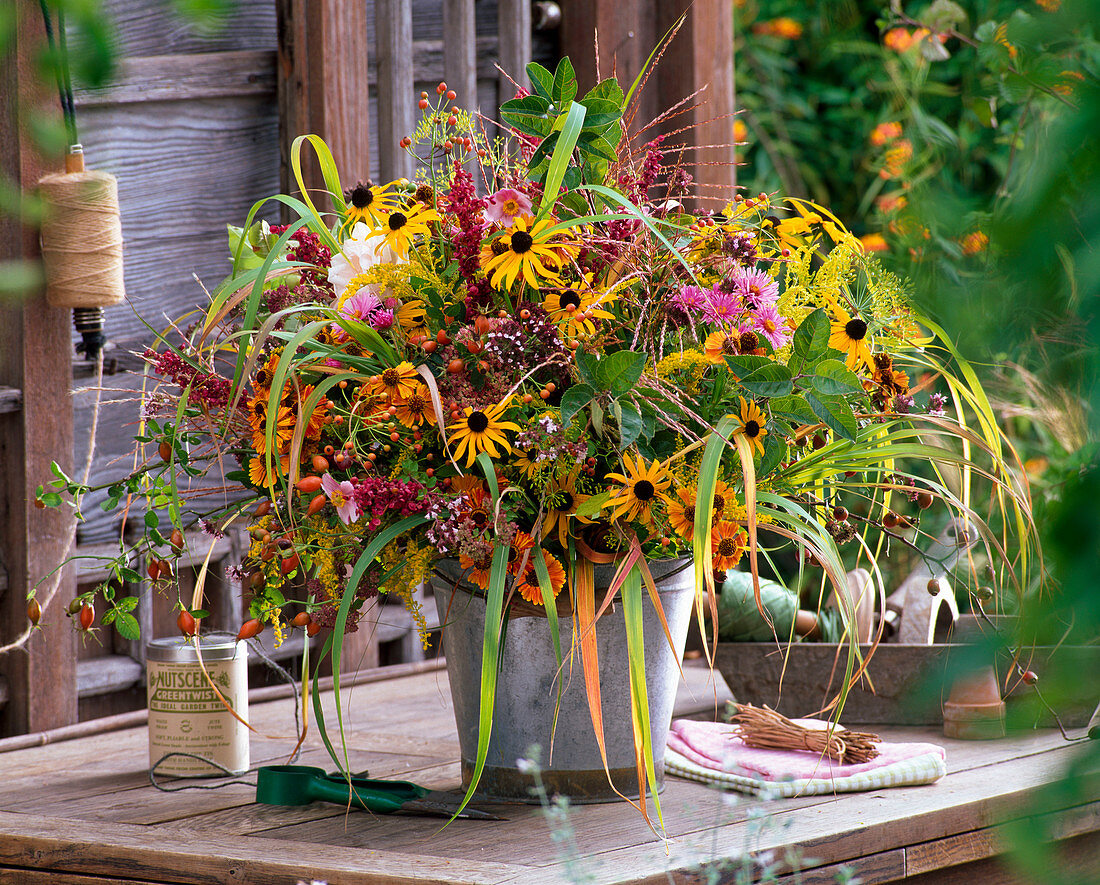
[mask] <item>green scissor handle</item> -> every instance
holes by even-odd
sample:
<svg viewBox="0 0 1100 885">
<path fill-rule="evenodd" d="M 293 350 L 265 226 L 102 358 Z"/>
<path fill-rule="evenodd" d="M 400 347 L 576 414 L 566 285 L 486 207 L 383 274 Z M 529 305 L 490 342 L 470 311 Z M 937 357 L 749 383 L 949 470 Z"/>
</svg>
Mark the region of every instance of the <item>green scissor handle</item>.
<svg viewBox="0 0 1100 885">
<path fill-rule="evenodd" d="M 406 802 L 421 798 L 429 793 L 427 789 L 406 781 L 394 781 L 351 776 L 350 780 L 339 775 L 326 775 L 323 781 L 317 785 L 316 790 L 324 789 L 328 795 L 317 797 L 332 801 L 347 803 L 350 793 L 351 805 L 379 813 L 399 811 Z M 335 795 L 340 798 L 330 798 Z"/>
<path fill-rule="evenodd" d="M 302 805 L 319 800 L 361 808 L 379 813 L 397 812 L 408 801 L 421 798 L 429 793 L 427 789 L 406 781 L 395 781 L 356 777 L 349 778 L 338 775 L 328 775 L 322 768 L 294 765 L 261 766 L 258 773 L 257 801 L 264 804 L 283 805 Z"/>
</svg>

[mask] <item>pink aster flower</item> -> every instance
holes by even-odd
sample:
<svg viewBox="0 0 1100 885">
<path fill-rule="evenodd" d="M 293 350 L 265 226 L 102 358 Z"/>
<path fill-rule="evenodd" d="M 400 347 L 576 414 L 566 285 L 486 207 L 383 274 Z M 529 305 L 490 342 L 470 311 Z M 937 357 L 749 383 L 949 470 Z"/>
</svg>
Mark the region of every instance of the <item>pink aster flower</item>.
<svg viewBox="0 0 1100 885">
<path fill-rule="evenodd" d="M 673 302 L 691 316 L 705 311 L 707 307 L 709 291 L 693 285 L 685 285 L 673 297 Z"/>
<path fill-rule="evenodd" d="M 754 307 L 764 304 L 774 304 L 778 298 L 778 283 L 766 273 L 759 270 L 738 268 L 733 272 L 732 279 L 735 291 L 740 294 L 746 305 Z"/>
<path fill-rule="evenodd" d="M 491 195 L 488 199 L 485 214 L 490 221 L 501 224 L 506 227 L 511 227 L 516 217 L 530 214 L 532 210 L 531 199 L 521 192 L 511 188 L 504 188 Z"/>
<path fill-rule="evenodd" d="M 395 316 L 393 308 L 383 306 L 377 295 L 367 289 L 362 289 L 354 295 L 348 298 L 340 308 L 339 313 L 348 319 L 368 324 L 373 328 L 379 330 L 385 330 L 392 327 Z M 348 336 L 346 330 L 337 325 L 334 329 L 337 339 L 342 341 L 347 340 Z"/>
<path fill-rule="evenodd" d="M 326 472 L 322 477 L 322 489 L 337 512 L 338 516 L 345 525 L 349 525 L 359 519 L 360 513 L 359 505 L 355 497 L 355 485 L 348 480 L 338 481 L 330 473 Z"/>
<path fill-rule="evenodd" d="M 742 313 L 743 309 L 740 298 L 736 294 L 724 292 L 716 289 L 706 293 L 707 301 L 704 311 L 706 316 L 709 321 L 728 325 L 734 323 Z"/>
<path fill-rule="evenodd" d="M 751 329 L 767 338 L 774 349 L 778 349 L 786 345 L 791 339 L 791 332 L 785 320 L 778 311 L 774 304 L 764 304 L 750 312 Z"/>
</svg>

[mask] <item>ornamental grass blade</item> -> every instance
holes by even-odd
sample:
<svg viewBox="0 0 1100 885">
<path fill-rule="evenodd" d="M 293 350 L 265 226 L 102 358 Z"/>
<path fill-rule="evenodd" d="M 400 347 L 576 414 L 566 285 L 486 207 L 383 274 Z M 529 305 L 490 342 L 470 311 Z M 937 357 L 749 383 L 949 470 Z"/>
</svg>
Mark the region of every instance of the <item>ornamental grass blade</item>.
<svg viewBox="0 0 1100 885">
<path fill-rule="evenodd" d="M 622 590 L 622 599 L 627 641 L 632 724 L 639 790 L 638 809 L 652 829 L 653 825 L 649 818 L 646 791 L 647 780 L 650 787 L 659 824 L 664 828 L 657 783 L 646 677 L 642 600 L 642 580 L 641 571 L 636 564 L 628 572 Z"/>
<path fill-rule="evenodd" d="M 593 562 L 582 556 L 577 560 L 576 581 L 576 617 L 585 686 L 590 715 L 604 767 L 610 781 L 603 722 L 600 684 L 598 644 L 595 629 L 595 583 Z"/>
<path fill-rule="evenodd" d="M 335 161 L 331 152 L 325 141 L 313 133 L 296 137 L 292 143 L 290 160 L 293 173 L 303 199 L 316 223 L 320 228 L 317 232 L 326 245 L 335 252 L 341 251 L 339 244 L 328 229 L 322 217 L 316 208 L 305 184 L 302 172 L 302 147 L 307 142 L 313 148 L 319 163 L 326 187 L 336 209 L 342 215 L 346 213 L 346 206 Z"/>
<path fill-rule="evenodd" d="M 583 123 L 587 110 L 584 106 L 577 102 L 571 102 L 559 138 L 550 159 L 542 203 L 540 205 L 536 221 L 546 217 L 557 202 L 560 187 L 583 127 Z"/>
<path fill-rule="evenodd" d="M 711 566 L 713 555 L 712 543 L 713 499 L 724 449 L 729 443 L 730 433 L 737 423 L 737 416 L 727 415 L 721 419 L 708 436 L 699 468 L 693 539 L 693 559 L 696 615 L 703 641 L 704 649 L 710 668 L 714 666 L 714 648 L 717 643 L 717 599 L 713 571 Z M 707 643 L 703 597 L 704 587 L 710 608 L 712 632 L 711 642 Z"/>
<path fill-rule="evenodd" d="M 541 555 L 535 555 L 532 560 L 539 584 L 548 623 L 554 648 L 556 667 L 555 673 L 556 695 L 554 712 L 552 722 L 549 753 L 549 759 L 552 764 L 554 740 L 563 691 L 562 676 L 563 657 L 561 649 L 560 632 L 556 601 L 545 560 Z"/>
<path fill-rule="evenodd" d="M 754 596 L 758 610 L 774 632 L 774 626 L 762 603 L 759 573 L 757 535 L 757 515 L 755 469 L 751 444 L 743 434 L 735 434 L 734 441 L 743 470 L 746 518 L 746 526 L 748 537 L 748 547 L 753 584 Z"/>
<path fill-rule="evenodd" d="M 502 647 L 504 599 L 509 551 L 509 546 L 498 544 L 494 549 L 486 595 L 486 608 L 483 639 L 477 757 L 470 784 L 459 807 L 443 827 L 456 819 L 475 793 L 485 766 L 492 729 L 496 691 Z M 482 451 L 476 459 L 485 474 L 494 508 L 499 507 L 500 494 L 494 466 L 488 455 Z"/>
<path fill-rule="evenodd" d="M 492 729 L 501 650 L 501 629 L 509 547 L 498 544 L 494 550 L 486 596 L 486 608 L 482 657 L 477 757 L 470 783 L 460 804 L 444 827 L 453 822 L 471 800 L 479 783 L 485 766 Z"/>
<path fill-rule="evenodd" d="M 427 521 L 426 515 L 418 514 L 403 519 L 374 536 L 358 558 L 349 578 L 339 606 L 331 638 L 332 677 L 343 760 L 336 756 L 326 735 L 322 720 L 318 722 L 325 743 L 335 763 L 344 772 L 351 771 L 345 732 L 343 712 L 340 697 L 340 669 L 343 643 L 346 626 L 352 603 L 356 598 L 356 591 L 366 571 L 387 545 L 406 532 Z M 319 710 L 319 702 L 315 683 L 315 710 Z"/>
</svg>

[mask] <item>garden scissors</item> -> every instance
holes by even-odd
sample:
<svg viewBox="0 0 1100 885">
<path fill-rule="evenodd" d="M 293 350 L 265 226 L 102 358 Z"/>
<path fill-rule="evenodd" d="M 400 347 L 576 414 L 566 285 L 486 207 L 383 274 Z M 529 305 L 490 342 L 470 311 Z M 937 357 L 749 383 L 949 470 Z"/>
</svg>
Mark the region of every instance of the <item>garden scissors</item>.
<svg viewBox="0 0 1100 885">
<path fill-rule="evenodd" d="M 428 789 L 407 781 L 386 780 L 338 774 L 329 775 L 322 768 L 298 765 L 274 765 L 259 768 L 256 797 L 257 803 L 283 806 L 302 805 L 318 800 L 362 808 L 373 812 L 452 817 L 461 801 L 451 794 Z M 479 820 L 503 820 L 498 816 L 468 806 L 457 817 Z"/>
</svg>

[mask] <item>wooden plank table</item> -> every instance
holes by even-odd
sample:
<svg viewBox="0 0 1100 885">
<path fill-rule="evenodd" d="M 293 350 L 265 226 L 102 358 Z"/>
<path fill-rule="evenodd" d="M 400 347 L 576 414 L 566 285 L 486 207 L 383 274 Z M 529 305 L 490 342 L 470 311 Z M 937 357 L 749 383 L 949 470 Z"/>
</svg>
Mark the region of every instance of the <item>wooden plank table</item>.
<svg viewBox="0 0 1100 885">
<path fill-rule="evenodd" d="M 1011 883 L 994 858 L 1003 850 L 995 824 L 1023 812 L 1030 792 L 1053 779 L 1080 748 L 1066 744 L 1056 732 L 1037 732 L 992 742 L 958 742 L 922 729 L 879 729 L 890 740 L 932 740 L 947 747 L 949 774 L 936 785 L 767 802 L 735 797 L 670 776 L 660 801 L 671 842 L 660 843 L 635 811 L 623 803 L 570 808 L 566 820 L 554 822 L 537 806 L 493 806 L 508 819 L 497 822 L 457 821 L 440 831 L 440 819 L 373 815 L 319 802 L 299 807 L 260 806 L 248 785 L 160 793 L 148 783 L 146 728 L 133 728 L 0 754 L 0 884 L 101 885 L 108 883 L 246 883 L 272 885 L 317 879 L 336 885 L 371 883 L 557 883 L 581 880 L 598 883 L 740 881 L 739 871 L 795 859 L 802 883 L 833 882 L 844 864 L 866 885 L 910 877 L 913 882 Z M 459 756 L 446 673 L 438 670 L 356 686 L 347 691 L 349 761 L 354 771 L 368 768 L 373 776 L 407 778 L 436 788 L 455 788 L 459 780 Z M 1100 854 L 1100 788 L 1094 778 L 1085 805 L 1056 811 L 1055 829 L 1068 862 L 1087 869 Z M 253 706 L 252 765 L 284 760 L 293 744 L 293 702 L 288 698 Z M 706 669 L 690 668 L 678 702 L 678 713 L 704 715 L 728 696 L 724 683 L 715 688 Z M 301 763 L 331 767 L 318 737 L 311 731 Z M 332 697 L 328 696 L 328 721 L 334 721 Z"/>
</svg>

